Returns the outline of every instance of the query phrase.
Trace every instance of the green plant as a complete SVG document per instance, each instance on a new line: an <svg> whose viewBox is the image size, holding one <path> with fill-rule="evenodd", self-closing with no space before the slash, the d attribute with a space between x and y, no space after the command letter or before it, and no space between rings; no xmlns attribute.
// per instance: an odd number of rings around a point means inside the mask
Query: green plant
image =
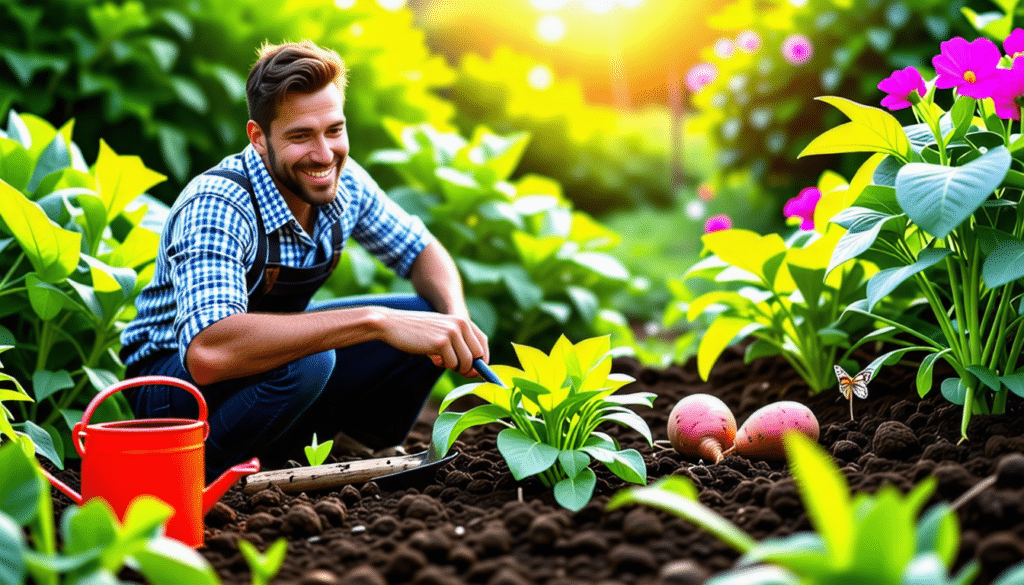
<svg viewBox="0 0 1024 585"><path fill-rule="evenodd" d="M708 582L715 585L764 584L837 585L906 585L926 583L930 585L966 585L974 579L979 569L977 561L972 561L954 576L948 576L959 547L959 524L952 508L943 502L931 506L918 519L919 513L937 484L931 476L904 496L893 486L885 485L874 494L859 493L851 498L844 476L825 451L814 441L797 432L790 432L784 438L790 469L815 532L800 532L784 538L770 538L757 542L725 518L699 503L696 488L688 479L673 475L645 488L631 488L617 493L609 502L609 510L636 503L654 507L687 519L740 552L739 567ZM1016 583L1024 571L1022 564L1007 571L997 583L1001 585Z"/></svg>
<svg viewBox="0 0 1024 585"><path fill-rule="evenodd" d="M246 146L245 80L261 43L309 39L337 51L350 69L346 111L354 158L391 143L380 121L389 116L409 122L446 123L453 115L453 107L433 92L450 81L454 74L441 57L431 54L408 9L388 11L373 0L359 0L346 9L329 0L284 0L270 4L257 0L121 0L8 0L0 4L0 20L10 24L0 32L0 115L12 108L44 117L57 126L76 116L79 120L77 133L90 159L101 136L117 151L158 153L146 162L171 178L153 193L170 204L190 177L215 164L223 157Z"/></svg>
<svg viewBox="0 0 1024 585"><path fill-rule="evenodd" d="M100 583L122 583L116 577L122 567L130 566L156 585L190 583L198 585L219 583L216 573L204 558L185 544L162 535L163 526L174 511L170 506L153 497L142 497L133 502L121 523L104 500L95 497L82 507L69 506L61 518L60 531L63 549L58 552L49 484L39 469L39 464L31 454L31 442L27 441L8 442L0 447L0 468L4 469L4 477L0 485L0 583L14 585L22 584L29 575L37 585ZM28 529L30 540L26 540L22 526Z"/></svg>
<svg viewBox="0 0 1024 585"><path fill-rule="evenodd" d="M708 323L697 348L698 372L707 381L712 367L725 348L749 336L756 340L746 348L745 362L768 355L782 355L804 379L814 393L834 385L833 364L837 363L840 349L851 348L847 332L836 325L844 308L860 296L871 267L861 262L845 262L839 271L832 272L829 262L843 230L828 225L828 218L843 206L852 188L840 176L830 173L824 175L819 183L822 198L814 212L814 229L798 231L785 240L778 234L759 235L749 230L727 229L705 234L702 239L707 255L691 268L675 288L677 302L669 306L664 317L665 326L672 326L685 317L686 321ZM691 300L684 284L691 280L704 280L727 289L715 288Z"/></svg>
<svg viewBox="0 0 1024 585"><path fill-rule="evenodd" d="M81 418L81 407L94 393L119 380L124 368L117 356L121 328L134 315L134 299L152 273L158 240L156 232L168 207L143 193L164 177L146 168L138 157L118 155L103 142L93 167L86 166L78 148L71 140L72 122L57 130L39 117L10 113L6 129L0 136L0 343L15 346L4 356L9 375L31 390L34 403L18 402L19 429L30 433L39 445L53 441L57 455L70 449L70 428ZM97 412L101 420L130 417L127 402L118 394Z"/></svg>
<svg viewBox="0 0 1024 585"><path fill-rule="evenodd" d="M261 554L252 543L243 539L238 540L239 550L250 568L252 575L252 585L269 585L271 579L278 573L287 553L287 539L279 538L269 547L266 552Z"/></svg>
<svg viewBox="0 0 1024 585"><path fill-rule="evenodd" d="M912 106L919 123L903 126L888 112L837 97L818 98L840 109L851 121L814 139L801 155L837 152L876 152L863 164L861 172L873 178L850 206L831 219L848 230L836 245L830 268L869 251L881 270L868 280L865 299L851 305L848 311L870 315L889 327L912 337L917 344L896 351L925 351L917 376L917 390L923 396L931 389L934 364L940 358L951 364L957 375L941 382L942 395L963 407L961 434L965 438L972 413L1003 413L1008 391L1024 397L1024 371L1018 361L1024 342L1024 313L1021 309L1024 271L1024 208L1020 204L1024 180L1024 143L1011 127L1020 116L1018 79L1024 75L1024 61L1003 57L993 42L983 38L970 43L959 37L942 44L942 52L934 59L945 68L928 84L914 68L898 71L880 85L890 94L882 102L892 110ZM878 307L878 303L905 282L913 284L918 295L925 300L941 333L923 330ZM956 86L955 99L948 112L936 104L936 89ZM970 55L973 67L955 75L949 71L961 66L960 54Z"/></svg>
<svg viewBox="0 0 1024 585"><path fill-rule="evenodd" d="M646 392L615 396L616 390L634 380L629 376L612 373L609 336L587 339L574 345L563 336L556 342L549 355L529 346L513 345L523 369L499 365L492 368L504 384L474 383L456 388L443 402L433 430L433 444L443 455L466 428L496 422L508 426L497 436L497 446L517 481L536 474L545 486L553 488L556 501L565 508L578 511L591 499L597 478L589 466L592 458L604 463L610 470L625 481L646 484L646 466L640 453L633 449L620 450L616 440L596 428L604 422L614 422L637 431L652 445L652 437L646 422L626 405L651 406L656 395ZM445 411L455 400L468 395L474 395L488 402L463 413Z"/></svg>
<svg viewBox="0 0 1024 585"><path fill-rule="evenodd" d="M333 440L329 440L323 443L318 443L316 433L314 433L312 439L312 444L304 447L304 452L310 466L316 466L322 464L329 455L334 442Z"/></svg>
<svg viewBox="0 0 1024 585"><path fill-rule="evenodd" d="M537 345L553 343L561 333L580 338L601 334L606 322L625 319L613 308L612 297L631 277L622 264L606 252L617 241L617 236L583 212L577 211L563 198L558 182L531 174L512 183L508 181L528 142L525 135L500 136L480 127L469 141L455 133L443 133L427 125L408 126L397 123L387 123L401 148L375 152L368 162L387 164L401 175L408 186L388 191L391 199L421 219L455 259L461 275L471 315L480 328L495 340L494 347L509 348L508 342ZM335 295L374 291L376 286L406 286L354 245L343 260L352 270L337 269L326 287ZM501 362L500 351L492 357Z"/></svg>

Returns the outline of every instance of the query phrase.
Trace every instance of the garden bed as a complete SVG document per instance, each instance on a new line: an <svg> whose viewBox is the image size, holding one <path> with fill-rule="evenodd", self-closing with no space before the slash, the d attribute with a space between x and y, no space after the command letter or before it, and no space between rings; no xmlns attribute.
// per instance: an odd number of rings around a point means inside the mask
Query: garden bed
<svg viewBox="0 0 1024 585"><path fill-rule="evenodd" d="M287 558L274 583L295 585L411 583L417 585L480 583L491 585L598 583L702 583L707 577L735 565L736 552L684 520L641 506L606 512L607 499L626 485L600 465L594 500L577 513L558 507L551 492L535 478L516 483L494 445L499 426L471 428L454 445L462 455L438 471L435 483L401 492L381 492L374 482L310 494L284 494L275 488L246 496L236 484L207 517L206 546L199 550L215 567L226 585L249 584L248 568L236 544L243 537L262 549L283 535L289 542ZM665 441L667 413L679 398L694 393L716 394L733 410L739 424L766 402L782 399L804 402L815 412L821 425L820 443L833 455L854 490L872 492L888 482L905 491L931 474L939 480L932 500L952 501L991 473L1007 455L1024 452L1024 401L1011 395L1005 416L974 416L969 429L970 442L958 445L961 408L945 401L937 390L921 401L914 392L915 367L887 366L870 385L870 397L855 404L856 421L850 422L847 402L832 390L810 398L803 383L782 359L761 359L745 366L737 349L724 353L707 383L699 379L694 363L662 369L647 368L630 359L617 359L614 368L638 379L620 392L647 391L658 394L654 409L637 408L658 440ZM758 539L811 529L794 484L783 461L765 462L730 456L720 465L708 465L658 444L652 448L635 432L610 425L602 429L644 455L650 482L675 473L689 477L700 489L700 500ZM975 585L984 585L1024 555L1024 464L1004 465L998 482L958 509L963 541L956 568L977 557L983 568ZM425 412L405 445L411 453L427 448L433 413ZM57 513L68 501L58 494ZM62 474L74 483L74 471Z"/></svg>

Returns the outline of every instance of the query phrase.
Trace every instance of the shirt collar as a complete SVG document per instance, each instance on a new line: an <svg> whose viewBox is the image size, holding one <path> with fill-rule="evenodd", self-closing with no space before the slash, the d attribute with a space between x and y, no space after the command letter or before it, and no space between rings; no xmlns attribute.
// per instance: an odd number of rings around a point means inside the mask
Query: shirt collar
<svg viewBox="0 0 1024 585"><path fill-rule="evenodd" d="M259 204L265 228L268 234L295 220L292 213L269 173L262 158L251 144L246 146L243 152L243 160ZM342 213L343 203L350 199L343 182L339 180L339 193L333 202L319 208L317 216L317 232L321 233L339 219Z"/></svg>

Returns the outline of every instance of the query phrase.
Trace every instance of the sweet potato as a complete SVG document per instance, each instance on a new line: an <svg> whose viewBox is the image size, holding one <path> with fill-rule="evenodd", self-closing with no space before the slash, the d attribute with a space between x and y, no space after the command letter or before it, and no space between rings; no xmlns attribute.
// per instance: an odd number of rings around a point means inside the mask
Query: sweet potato
<svg viewBox="0 0 1024 585"><path fill-rule="evenodd" d="M736 435L736 424L734 415L720 399L708 394L695 394L683 398L675 406L669 415L668 426L669 441L676 450L686 455L697 455L704 459L708 459L718 463L724 458L723 449L732 444Z"/></svg>
<svg viewBox="0 0 1024 585"><path fill-rule="evenodd" d="M735 452L743 457L767 459L780 459L785 457L782 437L787 430L796 430L817 441L819 435L819 424L813 412L803 404L792 401L781 401L766 405L753 413L742 425L735 437Z"/></svg>

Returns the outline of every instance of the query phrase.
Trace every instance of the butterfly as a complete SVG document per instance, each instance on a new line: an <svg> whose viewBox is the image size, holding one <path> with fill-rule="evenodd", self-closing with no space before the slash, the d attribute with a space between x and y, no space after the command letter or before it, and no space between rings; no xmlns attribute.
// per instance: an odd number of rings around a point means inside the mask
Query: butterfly
<svg viewBox="0 0 1024 585"><path fill-rule="evenodd" d="M835 365L834 370L839 382L840 390L844 398L851 399L851 393L857 397L862 399L866 399L868 395L868 391L867 384L871 379L874 373L874 368L867 368L852 377L840 366Z"/></svg>

